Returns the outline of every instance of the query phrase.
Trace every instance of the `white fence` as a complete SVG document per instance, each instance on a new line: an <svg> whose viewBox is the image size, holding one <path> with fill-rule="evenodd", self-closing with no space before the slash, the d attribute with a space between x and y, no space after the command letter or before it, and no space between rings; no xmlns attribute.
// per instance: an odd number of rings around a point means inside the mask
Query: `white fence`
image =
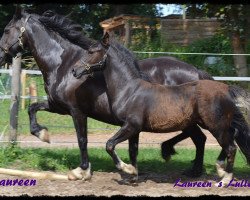
<svg viewBox="0 0 250 200"><path fill-rule="evenodd" d="M225 77L213 76L214 79L220 81L243 81L250 82L250 77ZM21 73L23 73L33 75L42 75L41 71L37 70L22 70ZM10 74L10 77L12 74L12 70L10 69L0 69L0 74ZM34 98L47 99L47 97L46 96L38 97L22 96L20 96L20 98L25 99ZM11 95L0 95L0 99L11 99Z"/></svg>

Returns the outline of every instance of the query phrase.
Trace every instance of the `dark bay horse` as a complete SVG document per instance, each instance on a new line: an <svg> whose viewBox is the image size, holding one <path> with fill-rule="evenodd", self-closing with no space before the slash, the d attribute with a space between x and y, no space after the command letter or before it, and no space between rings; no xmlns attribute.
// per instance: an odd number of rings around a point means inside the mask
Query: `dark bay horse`
<svg viewBox="0 0 250 200"><path fill-rule="evenodd" d="M29 107L30 125L31 133L44 141L49 141L47 128L38 124L35 113L40 110L62 114L67 114L72 116L77 132L77 136L81 154L81 163L80 167L86 171L83 175L79 175L81 170L77 168L79 172L77 176L86 179L91 178L87 150L87 116L101 121L120 126L122 122L113 117L107 98L103 75L100 73L95 74L93 78L87 78L83 84L71 79L71 67L81 56L93 41L83 36L81 32L81 27L68 19L50 12L48 12L43 16L27 13L18 9L12 20L6 27L0 43L0 62L4 62L4 58L8 53L12 56L23 50L23 48L31 50L40 70L42 71L45 84L45 90L48 95L48 101L33 104ZM141 69L149 75L149 79L153 82L170 85L178 84L199 79L213 79L208 74L197 69L192 66L169 57L161 57L163 58L145 59L139 62ZM183 133L162 144L162 154L166 160L174 151L173 146L178 142L190 136L197 148L195 161L191 170L187 170L187 175L196 176L201 175L202 170L204 146L206 138L198 126L194 126L188 130L184 130ZM72 80L75 85L68 85ZM73 170L74 174L78 173ZM95 84L95 89L92 88ZM78 44L81 48L77 47Z"/></svg>
<svg viewBox="0 0 250 200"><path fill-rule="evenodd" d="M139 134L142 130L153 132L170 132L187 129L197 124L203 128L209 130L216 139L222 148L221 154L219 155L217 164L227 159L227 164L225 170L220 174L223 178L220 182L224 185L228 184L233 178L233 167L236 150L235 139L244 154L249 164L250 162L250 130L241 112L235 104L237 95L244 97L244 101L249 105L248 93L243 90L225 84L220 82L208 80L201 80L187 83L176 86L165 86L151 83L142 79L137 62L132 53L123 46L115 41L110 42L108 33L106 33L101 41L91 46L85 56L85 60L81 64L77 63L73 71L74 76L78 78L93 71L102 70L104 75L107 88L107 92L111 108L116 118L123 122L123 124L117 133L109 139L106 145L106 149L112 158L117 168L138 178L137 160L138 146L136 143L132 144L130 155L132 165L124 163L119 157L115 151L116 145L128 139L138 140Z"/></svg>
<svg viewBox="0 0 250 200"><path fill-rule="evenodd" d="M141 69L147 76L146 78L153 82L159 83L165 85L174 85L201 79L213 79L209 74L201 70L196 69L195 67L189 64L183 62L173 57L161 57L157 58L150 58L139 61L139 65ZM173 146L180 141L190 137L193 141L196 147L196 155L193 167L189 170L185 170L184 174L188 176L196 177L202 175L202 170L204 151L204 146L206 139L206 137L198 126L193 126L192 129L185 130L180 134L167 141L163 142L161 147L162 149L162 156L165 160L169 160L171 155L175 153ZM49 27L65 37L74 44L75 44L85 49L90 43L87 38L83 37L82 32L74 29L72 32L72 27L78 27L79 25L75 24L70 20L60 15L54 13L49 10L42 15L49 18L42 18L43 23L45 23L47 27ZM43 104L33 104L30 107L30 120L35 119L35 113L40 107L39 105L43 108ZM35 122L31 125L38 128L30 130L36 130L36 132L42 132L47 130L45 126L44 129ZM102 97L104 102L103 106L106 106L107 97L104 95L99 97L101 99ZM70 28L63 28L60 28L65 26ZM197 138L197 133L201 133L199 135Z"/></svg>
<svg viewBox="0 0 250 200"><path fill-rule="evenodd" d="M31 133L39 138L43 141L49 141L49 137L47 132L47 128L38 124L36 117L36 112L40 110L61 114L71 115L74 121L81 154L81 161L80 168L75 169L70 176L71 179L88 179L91 177L87 149L87 116L104 122L120 126L122 122L116 119L111 112L107 98L104 78L102 73L97 73L91 78L86 78L85 82L75 80L71 73L72 67L86 52L82 49L86 49L94 42L82 35L80 26L75 24L67 18L48 12L43 16L28 13L18 8L13 18L5 28L0 43L0 63L2 64L6 55L14 56L25 48L31 51L43 75L45 91L48 97L48 101L41 102L32 104L29 108L30 126ZM140 65L143 71L149 74L149 79L153 82L157 82L163 84L178 84L199 79L212 79L209 75L204 72L198 70L192 66L169 57L161 57L163 58L147 59L140 61ZM190 136L198 149L193 167L190 171L191 176L200 176L202 171L204 146L206 138L198 126L194 126L193 130L186 130L181 134L162 144L162 151L163 157L167 159L174 151L173 146L178 142ZM79 46L73 44L78 42Z"/></svg>

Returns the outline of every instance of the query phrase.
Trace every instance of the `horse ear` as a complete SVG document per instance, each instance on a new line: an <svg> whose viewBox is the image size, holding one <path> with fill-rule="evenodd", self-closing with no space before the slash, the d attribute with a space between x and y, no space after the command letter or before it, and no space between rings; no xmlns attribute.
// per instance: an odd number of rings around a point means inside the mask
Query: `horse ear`
<svg viewBox="0 0 250 200"><path fill-rule="evenodd" d="M14 16L15 19L20 19L21 18L24 11L23 10L18 4L16 7L16 10Z"/></svg>
<svg viewBox="0 0 250 200"><path fill-rule="evenodd" d="M103 45L105 46L109 46L109 34L110 33L106 32L103 37L102 40Z"/></svg>

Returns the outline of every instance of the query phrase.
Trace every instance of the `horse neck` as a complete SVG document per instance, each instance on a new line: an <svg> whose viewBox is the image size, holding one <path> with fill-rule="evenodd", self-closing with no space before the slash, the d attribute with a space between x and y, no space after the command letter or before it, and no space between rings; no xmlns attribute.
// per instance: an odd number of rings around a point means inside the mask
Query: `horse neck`
<svg viewBox="0 0 250 200"><path fill-rule="evenodd" d="M71 57L67 57L67 59L72 58L70 59L74 58L74 52L76 55L77 51L72 51L73 46L68 41L67 45L65 40L63 38L56 34L48 31L38 20L31 18L27 24L26 30L27 38L27 45L28 47L31 51L33 56L36 61L39 68L42 71L43 75L48 75L50 74L59 68L65 61L66 60L63 60L62 54L67 54L67 52L71 54Z"/></svg>
<svg viewBox="0 0 250 200"><path fill-rule="evenodd" d="M129 89L129 87L135 86L140 78L140 75L138 70L137 72L133 65L128 63L127 64L126 59L125 59L121 56L117 56L117 50L112 48L112 45L109 50L109 55L106 61L106 68L104 71L104 76L108 91L110 97L116 98L116 96L126 89L128 91L132 91L127 89Z"/></svg>

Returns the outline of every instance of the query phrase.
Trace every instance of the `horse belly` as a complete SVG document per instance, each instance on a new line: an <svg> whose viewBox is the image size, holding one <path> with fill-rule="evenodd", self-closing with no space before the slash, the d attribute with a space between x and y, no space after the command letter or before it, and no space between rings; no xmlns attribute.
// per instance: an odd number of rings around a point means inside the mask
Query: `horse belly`
<svg viewBox="0 0 250 200"><path fill-rule="evenodd" d="M170 109L164 110L166 109L160 109L150 115L148 119L147 124L151 132L170 132L182 130L188 126L193 122L192 114L193 114L191 107L187 106L184 108L180 108L173 106L171 107L174 109Z"/></svg>

